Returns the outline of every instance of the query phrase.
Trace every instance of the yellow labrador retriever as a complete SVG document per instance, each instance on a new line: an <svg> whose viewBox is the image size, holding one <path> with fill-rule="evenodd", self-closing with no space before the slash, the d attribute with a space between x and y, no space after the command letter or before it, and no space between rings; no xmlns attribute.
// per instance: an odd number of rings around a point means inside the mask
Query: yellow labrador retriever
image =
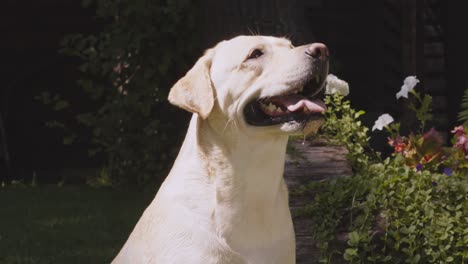
<svg viewBox="0 0 468 264"><path fill-rule="evenodd" d="M286 147L289 135L302 133L306 126L318 126L325 107L323 103L316 99L323 87L328 70L328 49L320 42L294 48L288 39L260 36L241 36L220 43L205 53L188 73L174 85L169 94L169 102L193 113L185 140L171 171L162 185L153 201L146 210L113 263L200 264L286 264L295 263L295 237L288 202L288 193L283 174Z"/></svg>

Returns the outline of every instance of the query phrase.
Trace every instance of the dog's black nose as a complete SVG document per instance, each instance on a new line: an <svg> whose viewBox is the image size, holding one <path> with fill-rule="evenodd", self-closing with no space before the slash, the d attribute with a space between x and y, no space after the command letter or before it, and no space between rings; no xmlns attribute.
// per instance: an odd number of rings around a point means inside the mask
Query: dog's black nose
<svg viewBox="0 0 468 264"><path fill-rule="evenodd" d="M323 44L321 43L314 43L310 45L305 49L305 51L306 55L311 57L315 59L325 60L328 58L329 54L328 48Z"/></svg>

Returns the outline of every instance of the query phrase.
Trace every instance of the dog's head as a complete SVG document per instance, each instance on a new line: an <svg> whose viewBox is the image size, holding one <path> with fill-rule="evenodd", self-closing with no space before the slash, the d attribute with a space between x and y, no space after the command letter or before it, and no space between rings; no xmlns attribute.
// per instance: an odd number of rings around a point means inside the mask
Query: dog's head
<svg viewBox="0 0 468 264"><path fill-rule="evenodd" d="M205 53L188 73L174 85L169 94L169 99L171 103L197 114L203 119L221 119L225 122L235 122L237 126L251 131L276 132L291 134L301 132L304 127L312 122L321 120L325 105L317 99L322 93L325 80L328 73L328 51L324 44L316 43L294 48L288 39L262 36L241 36L222 42Z"/></svg>

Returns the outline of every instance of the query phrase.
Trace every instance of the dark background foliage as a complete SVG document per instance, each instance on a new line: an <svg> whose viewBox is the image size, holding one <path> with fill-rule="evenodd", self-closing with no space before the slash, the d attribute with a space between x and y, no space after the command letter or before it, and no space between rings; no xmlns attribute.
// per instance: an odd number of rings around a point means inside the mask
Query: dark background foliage
<svg viewBox="0 0 468 264"><path fill-rule="evenodd" d="M417 75L422 81L419 88L433 96L437 129L447 132L455 123L461 97L467 85L467 42L462 33L468 21L463 12L466 8L466 2L437 0L325 1L248 0L225 1L208 0L196 2L185 0L145 1L113 1L105 0L83 1L84 9L78 1L48 0L24 2L3 1L0 15L3 40L0 44L5 56L2 66L1 115L5 134L1 143L2 177L9 175L14 179L28 179L35 175L43 181L57 181L64 170L88 168L99 168L118 182L142 183L151 180L158 182L170 166L184 134L189 114L170 106L165 99L172 84L184 74L205 49L222 40L241 34L264 34L290 37L296 45L318 41L326 43L332 52L332 72L351 83L350 99L357 108L367 110L368 125L384 111L402 118L410 128L413 121L411 116L405 116L405 105L395 103L395 95L406 75ZM382 145L383 139L376 137L373 144Z"/></svg>
<svg viewBox="0 0 468 264"><path fill-rule="evenodd" d="M69 36L64 39L62 52L66 55L79 57L83 62L79 68L86 78L79 80L79 85L93 102L96 108L76 116L78 123L91 128L91 155L103 153L107 159L107 172L112 179L141 183L145 182L164 172L173 157L180 138L182 128L174 120L179 120L179 113L166 102L168 88L187 66L188 58L193 57L196 45L196 8L188 1L170 1L156 2L139 0L141 1L107 1L85 2L85 6L94 5L97 11L97 18L103 20L103 32L86 36L78 34ZM80 135L72 134L69 139L79 138Z"/></svg>

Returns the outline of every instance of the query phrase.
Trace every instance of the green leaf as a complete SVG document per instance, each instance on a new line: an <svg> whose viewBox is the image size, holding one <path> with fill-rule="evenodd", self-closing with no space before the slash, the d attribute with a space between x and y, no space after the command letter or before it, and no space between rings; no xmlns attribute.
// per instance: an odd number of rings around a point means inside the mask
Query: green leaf
<svg viewBox="0 0 468 264"><path fill-rule="evenodd" d="M355 118L358 118L366 113L364 110L359 110L361 111L356 112L354 115Z"/></svg>
<svg viewBox="0 0 468 264"><path fill-rule="evenodd" d="M464 92L464 95L462 99L461 108L459 113L458 114L458 121L462 122L465 124L463 125L468 125L468 90L467 88Z"/></svg>
<svg viewBox="0 0 468 264"><path fill-rule="evenodd" d="M81 114L78 114L76 117L76 118L79 123L87 126L91 126L96 120L96 116L92 113L85 113Z"/></svg>
<svg viewBox="0 0 468 264"><path fill-rule="evenodd" d="M348 245L353 246L357 246L359 243L360 238L358 233L355 231L348 233Z"/></svg>
<svg viewBox="0 0 468 264"><path fill-rule="evenodd" d="M93 0L84 0L82 1L82 5L85 9L86 8L90 6Z"/></svg>
<svg viewBox="0 0 468 264"><path fill-rule="evenodd" d="M45 105L47 105L51 103L51 97L49 92L45 91L43 92L39 95L34 98L39 101L40 101Z"/></svg>
<svg viewBox="0 0 468 264"><path fill-rule="evenodd" d="M348 248L347 250L346 248L344 255L344 259L349 261L355 259L353 258L358 256L358 252L356 248Z"/></svg>
<svg viewBox="0 0 468 264"><path fill-rule="evenodd" d="M54 110L57 111L59 111L69 107L70 105L68 101L63 100L59 100L55 103L54 108Z"/></svg>
<svg viewBox="0 0 468 264"><path fill-rule="evenodd" d="M52 120L54 121L49 121L45 123L46 127L53 128L63 128L65 127L64 123L60 122L56 120Z"/></svg>
<svg viewBox="0 0 468 264"><path fill-rule="evenodd" d="M70 145L74 142L77 137L77 135L73 134L74 135L70 135L63 138L63 144L66 145Z"/></svg>

